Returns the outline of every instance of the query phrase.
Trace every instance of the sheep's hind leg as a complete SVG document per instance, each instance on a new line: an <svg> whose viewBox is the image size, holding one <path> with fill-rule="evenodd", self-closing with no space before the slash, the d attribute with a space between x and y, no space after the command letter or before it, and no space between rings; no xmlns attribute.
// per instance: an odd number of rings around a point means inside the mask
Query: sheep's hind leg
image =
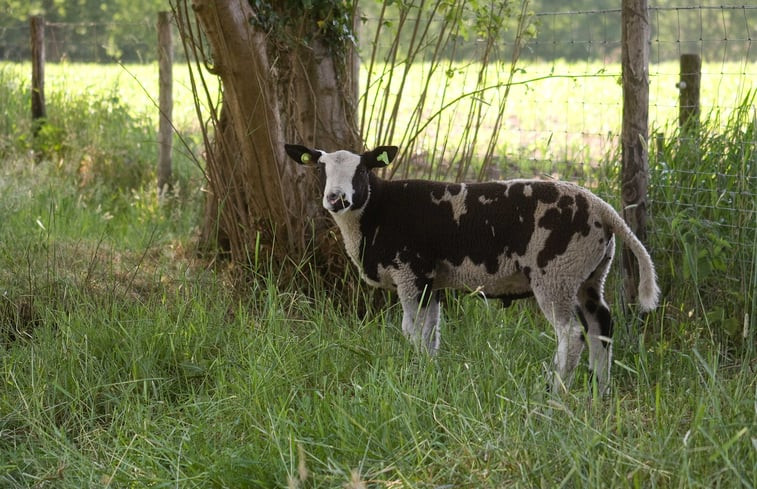
<svg viewBox="0 0 757 489"><path fill-rule="evenodd" d="M609 308L604 299L604 283L612 258L612 247L607 256L579 289L578 298L581 316L584 321L589 341L589 368L596 381L599 395L606 395L609 390L610 371L612 360L612 344L613 324Z"/></svg>
<svg viewBox="0 0 757 489"><path fill-rule="evenodd" d="M405 336L417 346L421 346L429 353L433 355L438 351L440 343L440 330L439 326L441 314L438 293L431 291L429 287L425 287L422 291L398 289L403 310L402 330Z"/></svg>
<svg viewBox="0 0 757 489"><path fill-rule="evenodd" d="M441 309L439 301L439 296L438 292L430 292L431 296L425 309L424 319L422 332L423 344L426 349L429 353L434 354L438 351L440 344L440 329Z"/></svg>

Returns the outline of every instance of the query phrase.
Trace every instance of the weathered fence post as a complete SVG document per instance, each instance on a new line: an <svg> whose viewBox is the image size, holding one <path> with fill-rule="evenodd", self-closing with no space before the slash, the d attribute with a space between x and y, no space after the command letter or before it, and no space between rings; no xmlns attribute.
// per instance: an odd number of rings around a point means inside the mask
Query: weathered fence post
<svg viewBox="0 0 757 489"><path fill-rule="evenodd" d="M701 57L696 54L683 54L680 58L680 79L678 86L680 92L679 99L679 126L683 132L688 132L695 129L699 125L700 105L701 63Z"/></svg>
<svg viewBox="0 0 757 489"><path fill-rule="evenodd" d="M173 104L172 91L172 71L173 51L170 12L163 11L158 13L158 19L157 23L158 35L159 81L159 109L160 113L158 138L159 146L159 155L157 171L157 177L158 191L161 196L171 189L172 165L172 144L173 134L171 121Z"/></svg>
<svg viewBox="0 0 757 489"><path fill-rule="evenodd" d="M648 42L650 29L648 18L647 0L622 0L622 69L623 105L621 146L622 150L621 190L623 217L641 241L645 241L646 237L648 169L648 140L649 80L648 73L649 51ZM637 292L638 276L636 260L632 252L624 245L622 253L626 302L635 302Z"/></svg>
<svg viewBox="0 0 757 489"><path fill-rule="evenodd" d="M32 70L31 111L33 136L37 136L46 116L44 89L45 42L45 24L43 16L32 16L30 19L30 31L32 63Z"/></svg>

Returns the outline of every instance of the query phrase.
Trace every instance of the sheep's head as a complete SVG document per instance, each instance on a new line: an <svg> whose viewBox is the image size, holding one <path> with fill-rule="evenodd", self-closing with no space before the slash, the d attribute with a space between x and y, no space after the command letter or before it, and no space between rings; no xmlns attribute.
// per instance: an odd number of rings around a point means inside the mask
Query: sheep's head
<svg viewBox="0 0 757 489"><path fill-rule="evenodd" d="M298 163L318 168L323 199L322 203L324 208L334 214L362 208L368 199L369 191L369 171L374 168L384 167L390 163L397 154L398 148L394 146L381 146L371 151L359 155L342 150L331 153L310 149L303 146L286 144L285 149L287 154Z"/></svg>

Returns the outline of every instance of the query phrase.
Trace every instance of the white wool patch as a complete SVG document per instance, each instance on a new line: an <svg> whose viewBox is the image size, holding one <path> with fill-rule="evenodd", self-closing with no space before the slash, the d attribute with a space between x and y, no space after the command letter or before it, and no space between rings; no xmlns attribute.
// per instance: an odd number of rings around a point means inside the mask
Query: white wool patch
<svg viewBox="0 0 757 489"><path fill-rule="evenodd" d="M380 264L377 266L378 281L372 280L365 275L362 266L360 272L362 277L369 285L389 290L395 290L397 289L396 285L398 270L392 266L386 267ZM414 277L407 268L404 273L409 277Z"/></svg>
<svg viewBox="0 0 757 489"><path fill-rule="evenodd" d="M409 264L400 260L400 254L398 251L389 266L378 265L377 269L378 281L370 279L365 275L362 267L360 267L360 272L362 277L369 285L383 288L391 290L395 290L404 286L405 289L414 287L416 276Z"/></svg>
<svg viewBox="0 0 757 489"><path fill-rule="evenodd" d="M350 210L339 213L331 213L334 219L341 232L347 254L358 268L362 274L364 269L360 261L360 245L361 241L360 220L360 216L362 215L363 209L356 210Z"/></svg>
<svg viewBox="0 0 757 489"><path fill-rule="evenodd" d="M395 290L397 280L413 280L415 276L409 266L399 267L399 270L392 266L386 267L379 265L377 270L378 276L378 281L373 280L366 275L364 267L360 260L360 250L362 234L360 228L360 219L363 213L364 208L356 210L351 210L339 213L331 213L341 232L345 247L346 252L359 271L361 277L365 282L374 287L378 287L391 290ZM397 252L394 262L400 265L399 256L399 252ZM378 228L374 234L373 240L375 241L378 232Z"/></svg>
<svg viewBox="0 0 757 489"><path fill-rule="evenodd" d="M498 257L497 273L489 274L484 264L476 264L467 256L460 265L456 266L444 259L437 268L434 283L434 289L447 288L452 288L471 291L479 290L489 295L498 295L524 293L530 290L530 284L525 275L516 269L515 260L508 258L503 254Z"/></svg>
<svg viewBox="0 0 757 489"><path fill-rule="evenodd" d="M453 217L456 223L459 224L461 215L468 213L465 201L467 194L467 188L465 184L460 184L460 192L455 195L450 193L448 188L445 188L445 194L439 199L434 198L433 194L431 194L431 199L434 204L439 205L443 202L450 202L452 209Z"/></svg>

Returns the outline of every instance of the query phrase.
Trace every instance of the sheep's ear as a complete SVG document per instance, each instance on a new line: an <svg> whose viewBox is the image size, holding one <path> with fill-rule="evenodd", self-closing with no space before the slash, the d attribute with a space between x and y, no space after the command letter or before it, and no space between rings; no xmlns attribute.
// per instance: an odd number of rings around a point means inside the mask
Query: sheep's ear
<svg viewBox="0 0 757 489"><path fill-rule="evenodd" d="M387 166L395 157L398 151L398 147L394 146L380 146L372 150L361 155L361 162L369 168L378 168Z"/></svg>
<svg viewBox="0 0 757 489"><path fill-rule="evenodd" d="M307 165L311 165L315 164L322 154L319 150L312 150L304 146L285 144L285 150L288 156L299 164Z"/></svg>

